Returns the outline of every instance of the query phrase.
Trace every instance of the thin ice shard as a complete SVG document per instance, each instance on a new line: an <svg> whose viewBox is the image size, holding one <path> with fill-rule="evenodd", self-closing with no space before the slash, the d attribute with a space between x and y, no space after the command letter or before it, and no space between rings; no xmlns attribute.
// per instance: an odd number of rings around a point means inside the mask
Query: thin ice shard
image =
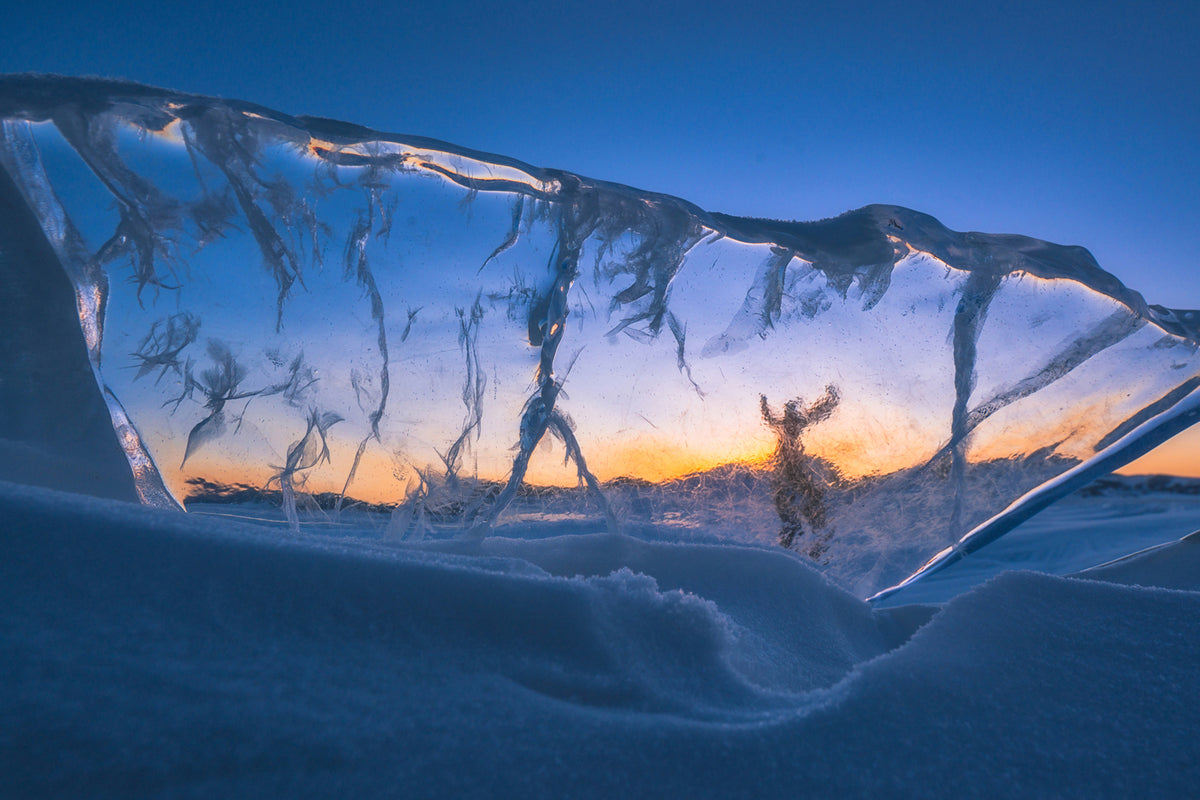
<svg viewBox="0 0 1200 800"><path fill-rule="evenodd" d="M820 222L781 222L708 213L681 200L414 137L387 136L343 123L292 117L244 104L113 82L18 77L0 79L0 160L73 284L89 356L144 500L160 504L248 501L271 504L296 525L313 514L386 513L396 536L483 534L513 526L620 530L633 535L779 543L811 556L832 578L865 595L894 584L941 552L941 564L986 543L1058 496L1144 452L1200 416L1197 313L1150 306L1097 265L1086 250L1021 237L951 232L927 214L875 205Z"/></svg>

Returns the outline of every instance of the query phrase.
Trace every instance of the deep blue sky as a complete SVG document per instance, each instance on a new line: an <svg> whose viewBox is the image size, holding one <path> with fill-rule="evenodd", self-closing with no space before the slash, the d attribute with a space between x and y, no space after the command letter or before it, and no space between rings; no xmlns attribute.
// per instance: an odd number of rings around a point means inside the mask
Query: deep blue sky
<svg viewBox="0 0 1200 800"><path fill-rule="evenodd" d="M526 0L407 3L215 0L206 3L122 2L103 4L43 0L8 4L0 72L35 71L120 77L194 92L249 100L284 111L341 118L387 131L427 135L470 147L683 197L713 211L812 220L873 202L905 205L936 216L953 229L1018 233L1088 247L1104 266L1153 302L1200 309L1200 287L1194 243L1200 219L1200 2L963 2L739 2L722 4L668 0Z"/></svg>
<svg viewBox="0 0 1200 800"><path fill-rule="evenodd" d="M206 3L123 2L110 5L45 0L9 5L0 71L40 71L120 77L189 91L251 100L286 112L338 117L392 132L414 133L686 198L710 210L784 218L817 219L873 202L902 204L932 214L954 229L1023 233L1091 249L1101 263L1154 302L1200 308L1193 241L1200 216L1200 2L968 2L746 3L714 4L661 0L393 3L216 0Z"/></svg>

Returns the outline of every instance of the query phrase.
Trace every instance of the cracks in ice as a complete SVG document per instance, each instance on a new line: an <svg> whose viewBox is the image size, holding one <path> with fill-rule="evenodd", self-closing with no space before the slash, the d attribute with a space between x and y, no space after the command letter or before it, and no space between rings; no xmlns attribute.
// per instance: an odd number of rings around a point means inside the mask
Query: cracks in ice
<svg viewBox="0 0 1200 800"><path fill-rule="evenodd" d="M138 349L132 354L139 362L135 379L141 378L157 369L159 372L156 383L171 372L182 378L184 373L184 367L180 359L183 350L196 340L201 323L197 316L189 312L182 312L154 322L149 331L138 345Z"/></svg>
<svg viewBox="0 0 1200 800"><path fill-rule="evenodd" d="M548 430L564 444L567 460L574 460L580 480L584 482L603 510L610 532L617 533L619 523L597 479L587 468L586 461L573 431L573 425L567 416L554 407L563 385L555 377L554 360L566 328L570 290L579 273L578 262L583 243L598 224L594 210L582 204L565 204L559 211L557 241L548 265L554 280L548 294L531 305L528 326L530 345L541 347L536 375L537 390L524 406L519 428L518 450L506 485L495 498L484 522L476 524L473 529L476 536L486 535L513 499L524 480L531 455Z"/></svg>
<svg viewBox="0 0 1200 800"><path fill-rule="evenodd" d="M962 533L966 488L968 419L967 408L975 383L977 344L990 303L1001 283L1001 275L993 272L977 271L969 275L956 310L952 330L955 400L952 413L950 443L951 461L950 478L954 493L954 503L949 524L950 531L956 536Z"/></svg>
<svg viewBox="0 0 1200 800"><path fill-rule="evenodd" d="M276 330L282 330L284 304L294 284L304 285L301 261L295 250L276 229L260 205L260 200L269 204L277 216L294 224L293 230L316 226L312 211L295 197L289 185L281 179L266 181L256 173L260 140L240 115L213 108L202 112L198 118L189 120L192 135L184 139L221 172L230 187L278 289L277 301Z"/></svg>
<svg viewBox="0 0 1200 800"><path fill-rule="evenodd" d="M460 468L464 448L473 434L478 438L483 418L483 401L486 389L487 378L480 362L477 346L479 326L485 315L478 295L470 309L456 308L459 325L458 343L462 349L465 361L465 379L461 397L467 413L461 433L442 457L449 477L455 476Z"/></svg>
<svg viewBox="0 0 1200 800"><path fill-rule="evenodd" d="M594 196L590 198L592 213L600 216L591 225L591 232L599 242L593 268L593 280L613 282L625 275L630 281L625 288L615 293L609 305L609 316L622 313L620 320L607 333L608 337L623 334L646 344L659 338L664 322L675 340L677 367L701 399L706 395L694 378L686 353L686 326L669 309L670 288L691 250L711 233L690 216L663 204L632 202L625 198ZM638 239L637 245L620 259L605 261L605 256L615 250L616 242L625 235L632 235Z"/></svg>
<svg viewBox="0 0 1200 800"><path fill-rule="evenodd" d="M181 210L179 202L161 192L155 185L127 167L119 156L112 126L102 118L91 117L72 109L63 109L54 119L58 130L117 201L120 218L116 231L99 249L94 258L101 264L124 255L129 255L138 287L138 300L142 300L142 292L148 285L160 289L178 289L178 284L165 282L159 271L160 262L174 274L174 243L161 232L179 227Z"/></svg>
<svg viewBox="0 0 1200 800"><path fill-rule="evenodd" d="M379 373L379 397L377 405L369 413L370 432L359 443L344 485L335 505L335 513L340 512L349 489L355 478L368 443L372 440L381 441L380 425L386 409L390 386L390 369L384 303L368 258L368 244L372 236L385 242L390 234L394 208L382 203L380 197L380 185L369 171L362 182L367 200L367 208L359 212L358 217L348 236L344 256L344 279L353 279L364 291L370 305L371 317L376 325L376 342L380 360ZM410 310L407 324L400 341L406 340L417 312ZM361 403L360 384L352 379L354 387ZM378 228L375 227L378 212Z"/></svg>
<svg viewBox="0 0 1200 800"><path fill-rule="evenodd" d="M210 339L205 352L213 365L196 373L195 362L188 359L182 371L182 389L180 395L167 402L176 411L184 400L194 400L197 391L204 396L203 405L209 413L190 429L180 469L184 466L197 449L227 433L226 404L245 399L247 403L231 419L236 422L234 434L240 429L245 414L253 398L282 395L291 406L300 404L306 392L318 382L311 369L306 367L302 353L297 354L288 364L285 380L254 390L245 390L240 387L249 370L237 358L227 344L219 340ZM177 363L164 368L177 367Z"/></svg>
<svg viewBox="0 0 1200 800"><path fill-rule="evenodd" d="M953 438L928 462L931 466L946 457L979 426L1000 410L1043 389L1061 379L1105 350L1118 344L1145 326L1146 321L1130 315L1124 311L1117 311L1066 344L1041 366L1010 386L966 411L966 401L961 410L956 403L956 414L965 412L960 422L958 439ZM1130 430L1129 422L1155 412L1147 410L1134 417L1118 430ZM1120 437L1109 434L1097 446L1098 450ZM975 368L965 362L969 352L964 352L963 370ZM1176 402L1188 393L1171 395ZM981 328L984 313L975 327ZM954 334L957 343L958 332ZM979 333L976 329L975 340Z"/></svg>
<svg viewBox="0 0 1200 800"><path fill-rule="evenodd" d="M289 446L284 463L267 483L268 488L272 483L279 483L285 517L294 531L299 529L296 493L297 488L303 486L305 478L302 474L331 459L327 437L328 429L344 418L334 412L320 412L313 408L309 412L306 431L302 438Z"/></svg>
<svg viewBox="0 0 1200 800"><path fill-rule="evenodd" d="M510 230L505 240L492 251L479 268L479 272L483 271L487 264L514 246L518 242L525 206L525 195L518 195L513 207Z"/></svg>
<svg viewBox="0 0 1200 800"><path fill-rule="evenodd" d="M564 385L555 375L555 359L567 326L569 297L580 276L579 263L585 242L594 237L602 243L595 256L593 279L612 281L625 274L632 279L626 288L615 295L609 313L624 311L625 315L607 335L622 333L643 341L657 339L665 322L676 342L676 363L700 397L704 397L686 359L686 328L668 309L669 287L691 248L707 235L694 219L669 207L653 205L578 186L570 198L553 209L544 203L535 203L528 215L523 194L514 204L508 236L485 258L480 270L519 241L523 219L553 213L557 239L548 267L554 280L545 294L523 292L518 276L514 297L528 298L528 340L540 351L535 379L538 389L523 408L519 431L518 450L506 485L493 500L485 521L474 526L478 535L490 529L515 496L524 479L534 449L548 432L565 446L566 461L575 463L578 477L602 508L610 530L616 531L620 525L597 478L591 473L574 431L574 421L555 407ZM641 239L620 261L603 261L614 241L629 233Z"/></svg>

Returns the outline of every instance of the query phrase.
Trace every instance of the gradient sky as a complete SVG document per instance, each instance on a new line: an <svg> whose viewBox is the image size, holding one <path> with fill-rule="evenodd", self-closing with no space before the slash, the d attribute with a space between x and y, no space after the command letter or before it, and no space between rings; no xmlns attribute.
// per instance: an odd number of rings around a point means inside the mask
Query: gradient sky
<svg viewBox="0 0 1200 800"><path fill-rule="evenodd" d="M1200 2L989 2L734 3L525 1L408 3L211 1L204 3L123 2L81 9L79 2L45 1L7 7L0 72L32 71L117 77L193 92L249 100L287 112L345 119L386 131L427 135L481 150L679 196L713 211L791 219L823 218L869 203L895 203L931 214L953 229L1019 233L1089 248L1103 266L1154 303L1200 309L1200 285L1193 241L1200 223ZM1200 433L1174 447L1200 475Z"/></svg>

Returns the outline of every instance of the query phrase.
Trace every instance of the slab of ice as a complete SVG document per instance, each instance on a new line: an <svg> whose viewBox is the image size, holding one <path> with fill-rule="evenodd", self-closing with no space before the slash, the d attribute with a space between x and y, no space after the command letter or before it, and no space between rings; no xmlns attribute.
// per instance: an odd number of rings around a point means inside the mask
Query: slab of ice
<svg viewBox="0 0 1200 800"><path fill-rule="evenodd" d="M510 526L621 530L641 537L779 543L808 554L841 585L867 595L904 579L940 552L938 565L983 545L1058 497L1144 452L1200 417L1199 313L1151 306L1098 266L1087 251L1017 236L951 232L930 216L894 206L871 206L817 223L750 219L706 212L684 201L415 137L387 135L339 122L288 116L255 106L112 82L16 77L0 79L0 159L72 282L91 364L143 500L156 505L253 502L280 509L291 522L357 507L376 511L396 536L481 535Z"/></svg>

